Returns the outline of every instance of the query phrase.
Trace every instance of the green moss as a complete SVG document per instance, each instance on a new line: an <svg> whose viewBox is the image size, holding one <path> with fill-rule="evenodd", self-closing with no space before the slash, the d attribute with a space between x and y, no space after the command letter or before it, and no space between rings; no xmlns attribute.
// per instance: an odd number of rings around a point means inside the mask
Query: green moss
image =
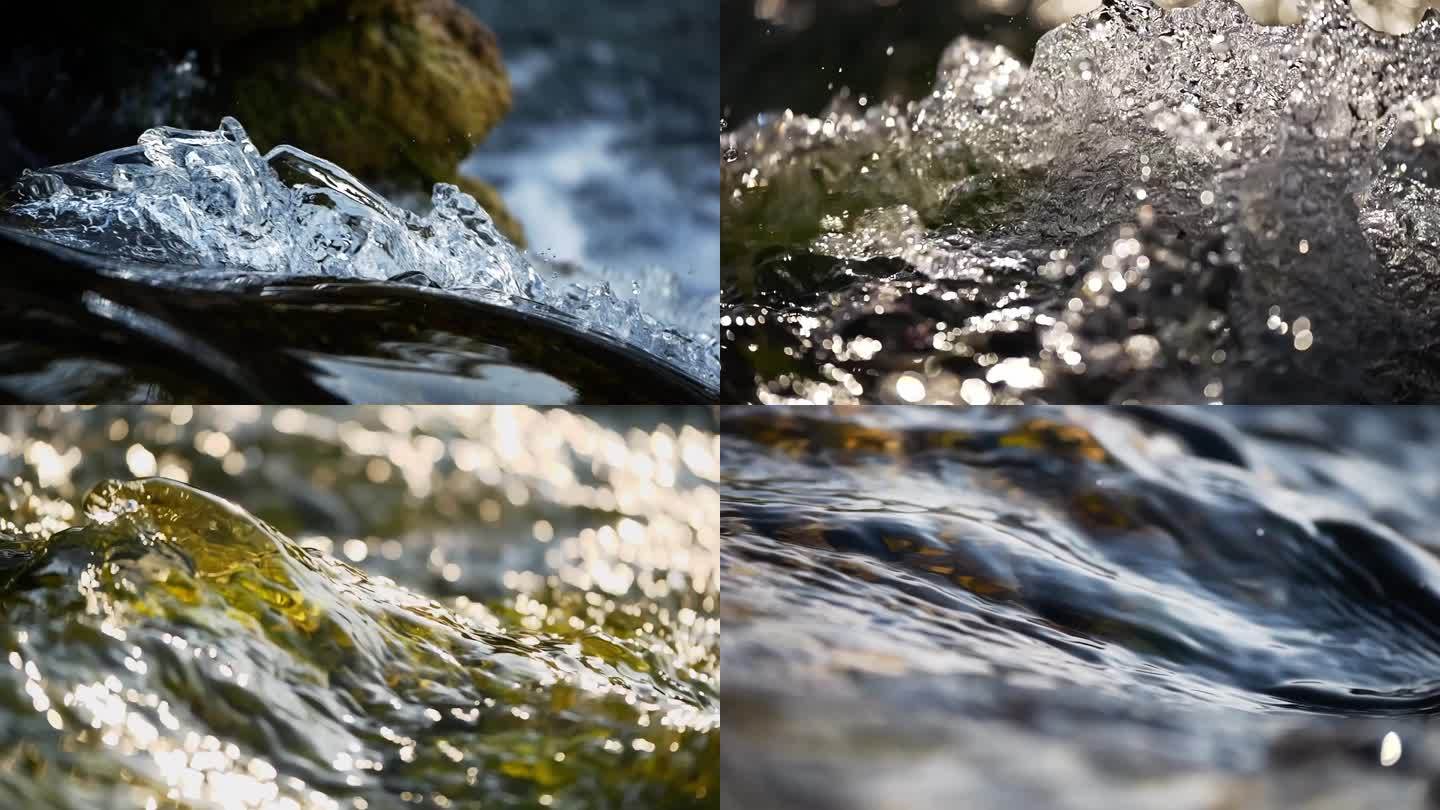
<svg viewBox="0 0 1440 810"><path fill-rule="evenodd" d="M510 87L494 37L468 13L446 1L417 4L397 2L380 13L334 21L320 28L307 27L230 48L217 97L238 117L262 148L285 142L326 157L365 179L427 194L435 182L457 182L456 167L510 109ZM523 243L521 229L490 188L477 195L505 234ZM466 191L482 190L482 183L466 180Z"/></svg>
<svg viewBox="0 0 1440 810"><path fill-rule="evenodd" d="M10 718L0 726L0 755L13 764L27 756L33 767L12 771L4 778L15 795L48 796L50 807L82 807L94 793L134 791L167 807L186 806L165 786L195 770L203 778L254 779L285 796L319 789L335 799L363 798L373 806L392 806L411 794L424 806L534 808L544 797L556 807L718 807L718 701L706 681L718 673L718 657L682 668L637 632L638 618L594 621L590 600L565 598L552 603L546 620L564 633L521 626L524 617L502 603L494 606L500 625L484 628L408 591L303 548L238 507L194 488L161 479L102 483L83 500L87 522L21 549L29 562L0 597L0 643L31 668L0 667L0 701ZM195 750L217 752L204 766L188 756ZM697 666L710 672L701 679L683 676ZM61 789L49 769L65 773Z"/></svg>

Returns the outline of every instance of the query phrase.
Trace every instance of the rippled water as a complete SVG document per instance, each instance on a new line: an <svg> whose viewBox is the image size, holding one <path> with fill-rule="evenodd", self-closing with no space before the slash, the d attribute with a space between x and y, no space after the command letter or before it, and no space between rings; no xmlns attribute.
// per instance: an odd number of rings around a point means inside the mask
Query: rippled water
<svg viewBox="0 0 1440 810"><path fill-rule="evenodd" d="M717 442L704 411L594 411L587 415L522 409L334 409L180 408L8 410L0 435L0 616L0 749L6 762L0 792L7 807L331 807L715 807L718 797Z"/></svg>
<svg viewBox="0 0 1440 810"><path fill-rule="evenodd" d="M1428 807L1440 785L1440 735L1428 719L1440 704L1440 564L1436 558L1440 495L1440 411L1428 409L1136 408L843 409L729 409L723 414L722 559L725 687L724 804L735 807Z"/></svg>
<svg viewBox="0 0 1440 810"><path fill-rule="evenodd" d="M1263 402L1428 400L1440 395L1434 359L1437 251L1435 175L1440 22L1433 15L1405 36L1380 35L1355 18L1342 0L1308 0L1298 4L1303 22L1293 26L1259 26L1232 0L1208 0L1169 11L1145 0L1113 0L1042 37L1030 66L998 47L961 37L941 59L932 94L909 105L842 93L822 116L775 114L735 123L722 138L723 393L727 400L836 402L1195 401Z"/></svg>

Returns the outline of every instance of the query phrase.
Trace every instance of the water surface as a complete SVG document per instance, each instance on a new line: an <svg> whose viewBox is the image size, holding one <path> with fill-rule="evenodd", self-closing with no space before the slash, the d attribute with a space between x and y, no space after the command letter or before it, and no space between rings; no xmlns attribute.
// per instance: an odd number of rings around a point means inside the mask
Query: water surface
<svg viewBox="0 0 1440 810"><path fill-rule="evenodd" d="M1111 0L1042 36L1029 63L1001 46L960 35L939 59L930 93L911 103L847 89L837 77L832 104L815 115L780 109L732 121L722 139L722 396L728 401L772 403L1211 402L1272 403L1433 401L1440 393L1435 362L1437 75L1440 23L1433 15L1403 36L1378 33L1356 18L1342 0L1304 0L1295 26L1261 25L1232 0L1209 0L1170 10L1146 0Z"/></svg>
<svg viewBox="0 0 1440 810"><path fill-rule="evenodd" d="M718 801L717 445L705 411L537 411L526 408L177 408L9 409L0 425L0 657L0 748L8 764L0 788L6 806L78 808L713 807Z"/></svg>
<svg viewBox="0 0 1440 810"><path fill-rule="evenodd" d="M722 767L727 807L935 807L1426 807L1440 760L1431 716L1440 704L1440 563L1435 559L1440 413L1430 409L908 408L727 410L723 415L722 558L726 729Z"/></svg>

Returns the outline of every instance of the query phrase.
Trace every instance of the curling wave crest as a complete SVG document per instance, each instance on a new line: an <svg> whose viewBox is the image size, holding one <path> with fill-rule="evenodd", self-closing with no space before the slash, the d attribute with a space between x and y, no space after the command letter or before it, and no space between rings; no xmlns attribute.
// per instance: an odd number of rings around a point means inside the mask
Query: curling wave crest
<svg viewBox="0 0 1440 810"><path fill-rule="evenodd" d="M223 285L238 276L319 277L417 281L461 294L474 295L556 320L565 320L662 359L699 380L715 380L719 374L713 310L682 301L673 278L646 276L647 290L634 283L633 296L617 295L603 280L590 283L547 282L518 249L500 234L487 212L470 196L449 183L434 186L431 212L423 217L395 206L335 164L284 144L261 155L239 122L228 116L214 132L158 127L144 132L136 145L23 175L0 207L0 225L108 258L128 260L120 272L174 284Z"/></svg>

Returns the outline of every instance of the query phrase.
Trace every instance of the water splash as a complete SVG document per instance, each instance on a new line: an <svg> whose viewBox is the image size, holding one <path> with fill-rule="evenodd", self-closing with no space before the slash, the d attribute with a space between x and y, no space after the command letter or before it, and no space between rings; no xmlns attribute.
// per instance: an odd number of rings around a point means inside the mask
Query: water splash
<svg viewBox="0 0 1440 810"><path fill-rule="evenodd" d="M1427 354L1436 341L1434 270L1440 251L1430 225L1440 214L1430 170L1439 146L1433 116L1440 59L1440 21L1433 15L1404 37L1379 34L1355 19L1340 0L1302 4L1303 24L1287 27L1260 26L1231 0L1212 0L1168 11L1143 0L1113 0L1044 36L1028 69L1000 48L961 38L943 57L933 93L905 106L840 98L824 116L766 116L723 138L726 385L745 399L999 401L1030 399L1401 399L1440 395Z"/></svg>
<svg viewBox="0 0 1440 810"><path fill-rule="evenodd" d="M477 200L450 184L436 184L430 213L422 217L394 206L338 166L290 146L279 146L262 156L235 118L226 118L215 132L158 127L144 132L136 145L24 175L7 196L3 223L43 238L103 256L143 262L128 272L173 283L224 285L236 275L377 279L418 278L444 289L487 298L553 318L564 319L666 360L699 380L718 377L717 343L705 312L678 306L674 280L664 276L646 279L656 289L653 299L615 294L604 280L590 279L588 284L548 283L499 231Z"/></svg>

